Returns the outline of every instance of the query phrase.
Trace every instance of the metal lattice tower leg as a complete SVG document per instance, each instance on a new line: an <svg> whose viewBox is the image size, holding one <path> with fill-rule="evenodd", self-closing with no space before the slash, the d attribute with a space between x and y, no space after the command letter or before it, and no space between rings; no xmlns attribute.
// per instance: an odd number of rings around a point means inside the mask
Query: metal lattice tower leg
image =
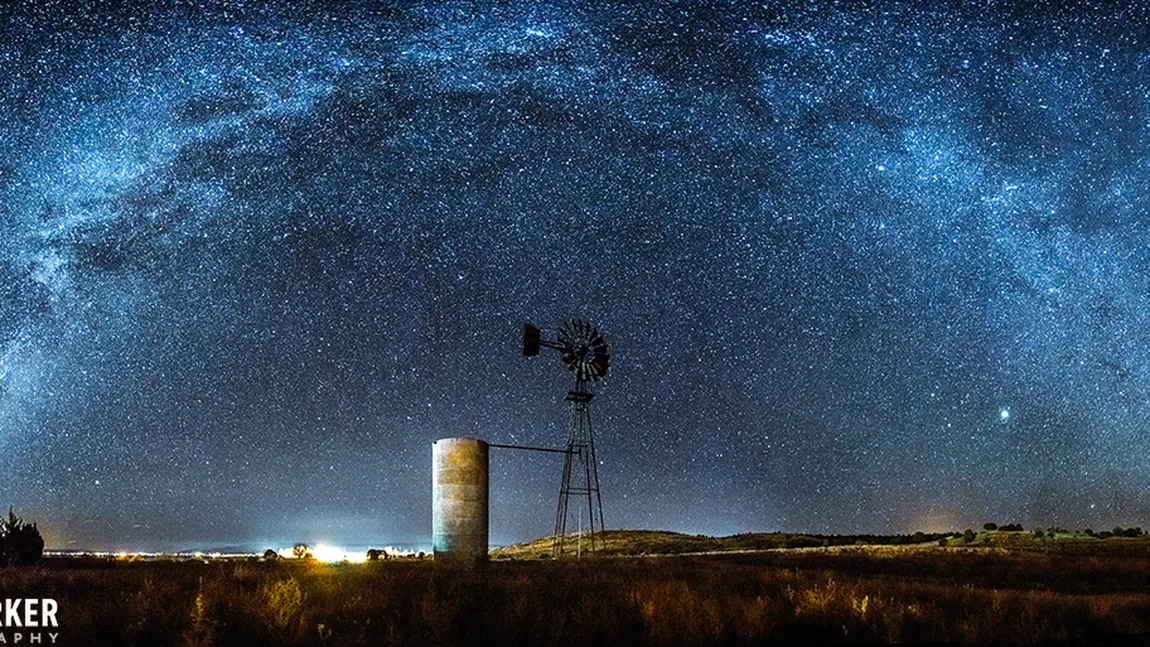
<svg viewBox="0 0 1150 647"><path fill-rule="evenodd" d="M585 381L578 380L574 391L569 392L566 399L572 403L572 421L568 437L557 510L553 550L553 557L562 556L568 529L567 523L571 496L575 495L575 506L586 504L589 523L590 545L592 552L598 548L597 539L604 530L603 516L593 435L589 407L593 394L587 391Z"/></svg>

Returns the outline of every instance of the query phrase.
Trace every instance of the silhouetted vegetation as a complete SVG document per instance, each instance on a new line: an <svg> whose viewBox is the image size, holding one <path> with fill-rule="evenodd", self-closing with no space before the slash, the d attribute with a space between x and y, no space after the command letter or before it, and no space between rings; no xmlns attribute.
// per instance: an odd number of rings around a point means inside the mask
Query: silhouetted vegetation
<svg viewBox="0 0 1150 647"><path fill-rule="evenodd" d="M43 554L44 542L35 524L24 523L15 513L11 506L7 520L0 520L0 566L6 567L31 565L39 562Z"/></svg>
<svg viewBox="0 0 1150 647"><path fill-rule="evenodd" d="M472 569L413 559L326 566L312 560L115 562L100 568L64 568L69 559L51 558L45 568L6 573L5 588L31 595L50 593L58 601L62 644L193 645L390 645L623 644L662 645L878 642L1087 642L1100 635L1150 632L1150 542L1141 538L1117 541L1037 542L1044 550L951 549L928 545L908 547L831 547L827 549L722 555L534 561L497 561Z"/></svg>

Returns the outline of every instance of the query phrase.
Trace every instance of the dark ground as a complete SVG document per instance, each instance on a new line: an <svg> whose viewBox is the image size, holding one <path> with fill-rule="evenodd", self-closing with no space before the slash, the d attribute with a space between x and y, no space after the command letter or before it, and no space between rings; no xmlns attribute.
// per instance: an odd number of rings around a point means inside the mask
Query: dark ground
<svg viewBox="0 0 1150 647"><path fill-rule="evenodd" d="M1120 644L1143 644L1150 631L1150 541L1143 539L1035 541L1003 537L969 546L850 546L729 554L549 561L500 558L477 568L465 568L414 560L392 560L360 564L327 564L292 560L142 561L57 558L31 569L10 569L0 573L0 597L52 597L59 603L59 644L198 645L361 644L432 645L511 644L797 644L893 642L1028 643L1116 641ZM9 643L16 628L5 627Z"/></svg>

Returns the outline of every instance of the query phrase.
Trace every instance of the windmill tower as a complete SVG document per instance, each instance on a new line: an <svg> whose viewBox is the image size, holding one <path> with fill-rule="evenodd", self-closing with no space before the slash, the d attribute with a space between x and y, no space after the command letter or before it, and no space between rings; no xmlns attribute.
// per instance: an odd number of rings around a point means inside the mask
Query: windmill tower
<svg viewBox="0 0 1150 647"><path fill-rule="evenodd" d="M583 514L578 510L585 504L592 551L596 549L596 532L602 533L604 526L596 457L589 405L594 396L587 387L607 375L610 359L608 345L595 327L585 321L577 319L561 325L556 341L542 340L540 329L530 324L524 325L523 354L528 357L537 356L542 346L561 352L561 359L575 378L575 388L567 393L566 400L571 403L571 424L568 434L556 513L553 557L562 555L567 537L569 515L573 502L582 525Z"/></svg>

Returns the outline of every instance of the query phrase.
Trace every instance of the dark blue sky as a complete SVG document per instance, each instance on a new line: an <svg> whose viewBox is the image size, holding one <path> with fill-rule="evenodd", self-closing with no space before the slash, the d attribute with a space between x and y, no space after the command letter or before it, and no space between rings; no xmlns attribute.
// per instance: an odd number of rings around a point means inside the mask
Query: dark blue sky
<svg viewBox="0 0 1150 647"><path fill-rule="evenodd" d="M744 531L883 532L960 529L990 521L1071 526L1150 525L1150 406L1150 21L1132 9L889 3L509 3L480 10L457 4L268 8L254 2L128 10L108 7L0 8L0 493L59 547L164 549L231 544L427 544L430 540L430 442L441 437L472 434L494 442L557 446L564 440L568 375L556 357L521 358L517 340L524 320L551 331L572 317L590 318L605 332L615 357L593 405L607 526L724 534ZM550 531L561 464L551 455L492 452L492 542L530 539Z"/></svg>

